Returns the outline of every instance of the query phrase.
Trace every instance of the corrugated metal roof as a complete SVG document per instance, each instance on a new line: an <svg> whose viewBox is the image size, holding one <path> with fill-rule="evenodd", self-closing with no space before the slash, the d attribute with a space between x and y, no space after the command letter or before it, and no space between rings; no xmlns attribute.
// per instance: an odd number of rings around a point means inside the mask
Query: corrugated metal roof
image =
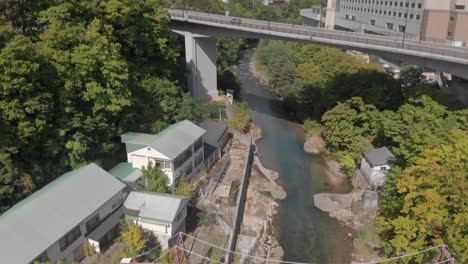
<svg viewBox="0 0 468 264"><path fill-rule="evenodd" d="M137 169L138 168L133 168L131 163L123 162L121 162L109 171L110 174L119 179L126 182L135 182L140 178L142 174L141 170Z"/></svg>
<svg viewBox="0 0 468 264"><path fill-rule="evenodd" d="M383 148L379 148L371 150L363 154L371 167L381 166L383 165L387 165L396 157L385 147L381 147Z"/></svg>
<svg viewBox="0 0 468 264"><path fill-rule="evenodd" d="M124 206L126 213L131 215L140 217L169 222L173 222L176 216L179 211L181 206L185 206L187 203L189 198L182 196L162 193L146 192L140 192L133 191L129 195L125 201Z"/></svg>
<svg viewBox="0 0 468 264"><path fill-rule="evenodd" d="M205 142L216 147L218 146L218 143L222 137L226 132L228 130L228 126L224 124L212 121L213 120L204 120L201 124L200 122L200 127L207 131L206 132L203 137Z"/></svg>
<svg viewBox="0 0 468 264"><path fill-rule="evenodd" d="M97 165L93 163L63 175L18 203L6 212L0 216L0 257L2 263L28 263L40 254L95 211L125 187L125 185Z"/></svg>
<svg viewBox="0 0 468 264"><path fill-rule="evenodd" d="M171 159L174 159L184 151L199 138L204 135L206 131L188 120L184 120L168 127L156 135L146 134L142 133L128 132L121 135L122 142L128 144L139 145L143 147L150 146L164 155Z"/></svg>

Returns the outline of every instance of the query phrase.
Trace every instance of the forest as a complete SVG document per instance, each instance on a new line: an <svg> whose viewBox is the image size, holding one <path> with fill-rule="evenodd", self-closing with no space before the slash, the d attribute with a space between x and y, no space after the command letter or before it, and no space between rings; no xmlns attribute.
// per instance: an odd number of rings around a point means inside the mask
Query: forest
<svg viewBox="0 0 468 264"><path fill-rule="evenodd" d="M185 73L177 69L183 63L183 42L167 29L168 17L162 5L151 1L92 1L84 0L62 1L37 0L31 1L7 1L0 2L0 114L0 212L65 172L91 162L96 163L108 169L124 158L119 136L124 131L157 132L173 122L185 119L198 120L195 103L185 91Z"/></svg>

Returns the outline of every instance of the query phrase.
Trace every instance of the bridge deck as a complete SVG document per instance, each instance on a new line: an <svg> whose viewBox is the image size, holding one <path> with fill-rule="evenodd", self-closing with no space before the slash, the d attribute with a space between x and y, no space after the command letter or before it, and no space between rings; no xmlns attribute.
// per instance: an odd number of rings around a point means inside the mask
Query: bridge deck
<svg viewBox="0 0 468 264"><path fill-rule="evenodd" d="M344 46L372 49L384 51L388 51L415 56L443 61L468 65L468 48L454 47L437 43L419 42L411 40L404 41L400 38L352 32L329 30L305 26L250 19L233 17L185 10L169 9L170 18L175 21L185 21L185 22L236 30L287 37L293 35L298 36L293 38L325 43L332 41L341 43Z"/></svg>

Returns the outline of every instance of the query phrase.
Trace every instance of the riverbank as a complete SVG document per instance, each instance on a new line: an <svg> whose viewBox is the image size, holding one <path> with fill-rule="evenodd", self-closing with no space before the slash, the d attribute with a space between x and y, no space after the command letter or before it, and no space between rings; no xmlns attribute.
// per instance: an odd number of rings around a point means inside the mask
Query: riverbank
<svg viewBox="0 0 468 264"><path fill-rule="evenodd" d="M378 252L376 249L379 241L376 235L374 221L377 215L377 208L366 208L366 203L364 195L364 190L368 189L367 182L364 176L357 169L352 175L353 188L350 192L345 194L329 193L320 193L314 195L314 206L324 212L328 213L330 217L337 219L339 222L355 231L356 237L353 241L353 251L352 255L354 261L370 261L378 259ZM335 160L325 156L325 172L327 183L332 186L340 185L344 181L348 179L348 176L341 172L341 164ZM304 145L304 152L316 154L316 150L325 146L323 140L318 134L312 137L308 137ZM353 236L349 232L347 236Z"/></svg>
<svg viewBox="0 0 468 264"><path fill-rule="evenodd" d="M256 78L264 85L268 85L268 78L267 74L258 69L260 68L259 67L256 56L256 53L254 52L253 56L251 56L249 63L249 70L253 75Z"/></svg>

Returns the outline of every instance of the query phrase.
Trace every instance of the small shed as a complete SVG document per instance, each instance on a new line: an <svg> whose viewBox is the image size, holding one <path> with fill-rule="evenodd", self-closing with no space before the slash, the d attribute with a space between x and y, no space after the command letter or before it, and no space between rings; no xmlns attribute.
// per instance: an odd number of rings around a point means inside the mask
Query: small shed
<svg viewBox="0 0 468 264"><path fill-rule="evenodd" d="M386 147L382 147L365 152L362 159L360 168L362 172L372 186L378 187L382 185L385 181L386 175L389 170L393 167L393 162L395 157Z"/></svg>

